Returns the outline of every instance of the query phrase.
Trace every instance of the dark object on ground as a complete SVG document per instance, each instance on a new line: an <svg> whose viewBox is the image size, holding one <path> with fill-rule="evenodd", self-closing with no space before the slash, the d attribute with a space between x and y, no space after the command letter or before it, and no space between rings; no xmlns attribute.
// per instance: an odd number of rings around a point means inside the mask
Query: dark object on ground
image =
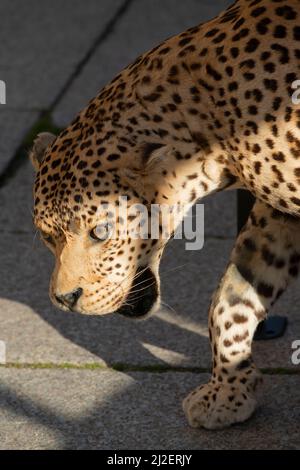
<svg viewBox="0 0 300 470"><path fill-rule="evenodd" d="M258 341L259 340L265 340L278 338L284 335L288 322L286 317L281 316L277 316L273 315L275 316L271 316L264 321L260 322L258 326L254 335L254 340Z"/></svg>

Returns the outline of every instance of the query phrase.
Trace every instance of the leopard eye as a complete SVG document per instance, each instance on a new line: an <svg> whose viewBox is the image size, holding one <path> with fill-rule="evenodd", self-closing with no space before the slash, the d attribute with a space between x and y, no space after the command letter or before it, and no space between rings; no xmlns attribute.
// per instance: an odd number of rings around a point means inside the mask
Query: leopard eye
<svg viewBox="0 0 300 470"><path fill-rule="evenodd" d="M111 237L113 226L109 223L102 223L93 228L90 232L90 236L93 240L100 241L104 241Z"/></svg>
<svg viewBox="0 0 300 470"><path fill-rule="evenodd" d="M55 245L55 242L53 236L48 233L41 231L40 233L42 238L46 243L51 243L49 244Z"/></svg>

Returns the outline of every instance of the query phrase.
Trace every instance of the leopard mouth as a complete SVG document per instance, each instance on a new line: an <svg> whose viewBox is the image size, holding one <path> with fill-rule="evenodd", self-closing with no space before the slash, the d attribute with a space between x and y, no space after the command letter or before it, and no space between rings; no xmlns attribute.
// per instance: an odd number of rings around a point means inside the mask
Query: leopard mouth
<svg viewBox="0 0 300 470"><path fill-rule="evenodd" d="M130 318L139 318L148 314L154 305L159 295L158 284L155 276L149 267L140 267L137 271L129 292L123 304L116 312L117 313Z"/></svg>

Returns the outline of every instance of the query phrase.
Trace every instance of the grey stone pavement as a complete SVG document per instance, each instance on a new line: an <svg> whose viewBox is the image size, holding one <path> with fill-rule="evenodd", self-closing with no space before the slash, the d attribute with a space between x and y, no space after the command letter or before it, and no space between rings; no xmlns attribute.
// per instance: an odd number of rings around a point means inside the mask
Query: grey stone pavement
<svg viewBox="0 0 300 470"><path fill-rule="evenodd" d="M0 366L0 449L7 449L253 449L300 449L300 368L291 364L292 342L300 338L300 295L299 282L283 296L272 312L290 316L288 330L282 339L255 343L254 353L257 363L265 372L265 381L261 393L260 406L251 421L223 431L192 430L187 425L181 409L181 401L192 388L207 380L211 359L207 331L207 310L212 293L226 265L236 232L236 193L224 193L205 200L205 242L203 250L196 252L185 251L184 242L176 240L169 244L162 262L163 301L168 305L150 319L136 322L112 316L103 317L68 314L56 310L49 301L47 291L53 260L33 230L31 218L33 172L21 148L25 141L27 147L42 113L48 112L54 125L63 128L98 90L134 58L160 41L191 26L211 18L229 4L230 0L90 0L40 1L0 0L0 77L7 85L7 105L0 105L0 280L0 340L6 343L6 365Z"/></svg>

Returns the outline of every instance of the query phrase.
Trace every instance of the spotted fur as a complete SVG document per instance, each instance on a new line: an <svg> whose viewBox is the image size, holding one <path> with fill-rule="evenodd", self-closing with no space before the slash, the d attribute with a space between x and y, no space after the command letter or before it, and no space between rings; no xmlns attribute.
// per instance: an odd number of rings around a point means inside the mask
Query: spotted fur
<svg viewBox="0 0 300 470"><path fill-rule="evenodd" d="M50 287L50 295L54 303L65 310L72 309L85 314L118 312L130 316L138 316L154 310L159 303L159 286L158 265L166 240L133 239L128 231L126 239L118 238L99 243L90 236L93 229L111 216L105 207L108 202L117 207L119 195L127 195L131 203L176 205L179 201L189 207L199 199L212 192L238 187L248 188L256 197L257 202L244 229L238 238L225 274L213 298L209 315L209 327L213 356L213 373L210 382L191 393L184 401L184 409L190 425L217 429L247 419L255 409L254 391L260 378L251 358L251 343L255 329L270 307L298 273L300 257L299 225L300 203L300 108L292 103L293 83L300 75L300 2L296 0L239 0L212 21L192 28L166 41L140 57L105 87L53 142L47 135L38 137L31 154L38 171L36 175L34 221L57 259ZM123 220L121 209L116 228L121 231Z"/></svg>

